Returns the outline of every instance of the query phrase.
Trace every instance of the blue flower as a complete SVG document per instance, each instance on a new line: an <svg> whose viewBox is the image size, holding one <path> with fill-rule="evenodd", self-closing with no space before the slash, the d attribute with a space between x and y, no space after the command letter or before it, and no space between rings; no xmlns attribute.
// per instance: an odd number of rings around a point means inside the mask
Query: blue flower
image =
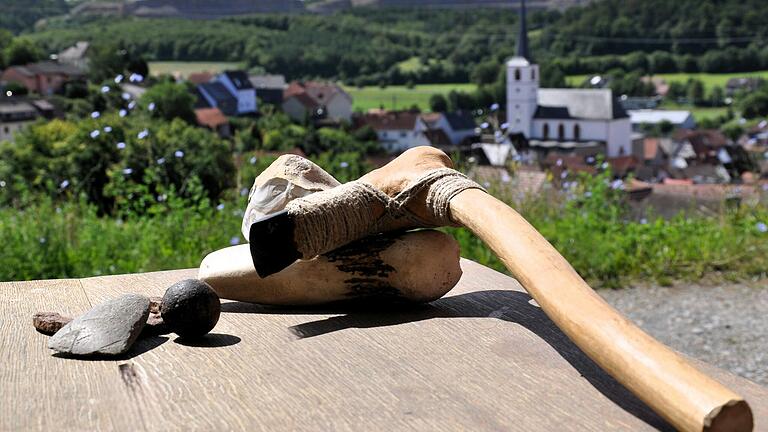
<svg viewBox="0 0 768 432"><path fill-rule="evenodd" d="M96 138L100 135L100 131L98 130L94 130L90 132L90 137L95 139Z"/></svg>
<svg viewBox="0 0 768 432"><path fill-rule="evenodd" d="M96 119L100 117L100 112L96 111L95 111L90 114L90 115L92 119Z"/></svg>
<svg viewBox="0 0 768 432"><path fill-rule="evenodd" d="M765 225L767 224L763 222L759 222L756 224L756 228L759 232L764 233L768 232L768 225Z"/></svg>
<svg viewBox="0 0 768 432"><path fill-rule="evenodd" d="M67 180L63 180L60 184L60 189L64 189L67 188L70 184L71 183Z"/></svg>
<svg viewBox="0 0 768 432"><path fill-rule="evenodd" d="M249 163L253 165L254 164L256 164L257 160L256 156L254 156L249 159Z"/></svg>
<svg viewBox="0 0 768 432"><path fill-rule="evenodd" d="M505 122L500 125L500 126L501 129L505 129L509 128L509 123Z"/></svg>
<svg viewBox="0 0 768 432"><path fill-rule="evenodd" d="M105 85L101 87L101 93L108 93L110 91L110 87Z"/></svg>
<svg viewBox="0 0 768 432"><path fill-rule="evenodd" d="M248 195L249 191L249 189L247 188L242 188L240 191L240 195L243 196L244 196Z"/></svg>
<svg viewBox="0 0 768 432"><path fill-rule="evenodd" d="M488 122L483 122L480 126L481 129L486 129L490 126Z"/></svg>
<svg viewBox="0 0 768 432"><path fill-rule="evenodd" d="M343 161L339 163L339 165L341 168L345 168L349 167L349 163L345 161Z"/></svg>
<svg viewBox="0 0 768 432"><path fill-rule="evenodd" d="M144 139L149 136L149 131L146 129L144 129L137 134L137 138L140 139Z"/></svg>
<svg viewBox="0 0 768 432"><path fill-rule="evenodd" d="M154 110L156 106L157 105L153 102L151 102L150 104L149 102L148 109L150 111L154 111Z"/></svg>
<svg viewBox="0 0 768 432"><path fill-rule="evenodd" d="M122 92L121 96L123 100L125 100L127 101L131 99L131 95L130 94L126 92Z"/></svg>
<svg viewBox="0 0 768 432"><path fill-rule="evenodd" d="M110 126L105 126L103 129L104 132L106 133L110 133L112 131L112 127Z"/></svg>
<svg viewBox="0 0 768 432"><path fill-rule="evenodd" d="M128 113L126 109L120 109L118 114L119 114L120 117L125 117Z"/></svg>
<svg viewBox="0 0 768 432"><path fill-rule="evenodd" d="M223 210L225 208L225 204L221 203L217 205L216 209L219 211Z"/></svg>
<svg viewBox="0 0 768 432"><path fill-rule="evenodd" d="M177 158L183 158L185 154L184 153L182 150L178 150L174 152L174 156Z"/></svg>
<svg viewBox="0 0 768 432"><path fill-rule="evenodd" d="M122 170L123 174L128 175L132 174L133 172L134 171L130 168L126 168Z"/></svg>
<svg viewBox="0 0 768 432"><path fill-rule="evenodd" d="M493 111L495 111L499 109L499 105L498 103L494 103L490 106L490 110Z"/></svg>
<svg viewBox="0 0 768 432"><path fill-rule="evenodd" d="M117 84L119 84L124 78L125 77L121 74L119 74L114 78L114 82Z"/></svg>
<svg viewBox="0 0 768 432"><path fill-rule="evenodd" d="M116 148L121 150L126 148L126 143L124 142L119 142L116 144Z"/></svg>
<svg viewBox="0 0 768 432"><path fill-rule="evenodd" d="M165 163L165 161L166 161L164 157L162 157L156 160L157 164L161 165Z"/></svg>
<svg viewBox="0 0 768 432"><path fill-rule="evenodd" d="M6 182L4 180L0 180L0 188L4 188L6 186Z"/></svg>
<svg viewBox="0 0 768 432"><path fill-rule="evenodd" d="M133 109L136 107L136 101L131 101L128 105L128 109L132 110Z"/></svg>
<svg viewBox="0 0 768 432"><path fill-rule="evenodd" d="M230 239L230 245L233 246L237 245L241 242L240 241L239 237L235 236Z"/></svg>
<svg viewBox="0 0 768 432"><path fill-rule="evenodd" d="M610 187L615 190L623 190L624 188L624 184L622 180L618 179L611 182Z"/></svg>

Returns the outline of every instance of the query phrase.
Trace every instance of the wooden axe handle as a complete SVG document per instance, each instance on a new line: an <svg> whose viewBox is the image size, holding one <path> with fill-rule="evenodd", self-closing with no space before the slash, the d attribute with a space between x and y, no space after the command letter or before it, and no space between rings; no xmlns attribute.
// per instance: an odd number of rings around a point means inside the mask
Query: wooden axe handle
<svg viewBox="0 0 768 432"><path fill-rule="evenodd" d="M480 190L470 189L455 196L450 203L452 218L469 229L485 242L560 329L583 351L607 372L678 429L684 431L752 431L754 418L748 405L741 397L699 371L681 356L648 335L619 313L598 296L544 237L517 212L497 199Z"/></svg>

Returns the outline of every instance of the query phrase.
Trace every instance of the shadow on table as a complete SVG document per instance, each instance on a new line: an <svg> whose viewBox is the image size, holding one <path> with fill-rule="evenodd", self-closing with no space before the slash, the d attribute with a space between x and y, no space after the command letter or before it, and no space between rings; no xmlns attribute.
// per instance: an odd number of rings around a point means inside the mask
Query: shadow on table
<svg viewBox="0 0 768 432"><path fill-rule="evenodd" d="M340 306L317 308L280 308L237 302L222 304L222 311L237 313L283 314L344 314L289 327L290 331L299 339L314 337L350 328L371 328L396 325L438 318L483 318L498 319L524 326L554 348L557 352L601 393L627 412L650 425L661 430L674 430L669 424L593 362L549 319L539 307L532 304L532 299L527 293L505 290L488 290L446 297L426 305L400 306L395 310L391 308L369 307L363 309Z"/></svg>
<svg viewBox="0 0 768 432"><path fill-rule="evenodd" d="M209 333L199 338L193 338L193 339L181 337L174 339L174 343L185 346L191 347L210 348L225 347L234 345L240 342L241 338L233 335L220 333Z"/></svg>

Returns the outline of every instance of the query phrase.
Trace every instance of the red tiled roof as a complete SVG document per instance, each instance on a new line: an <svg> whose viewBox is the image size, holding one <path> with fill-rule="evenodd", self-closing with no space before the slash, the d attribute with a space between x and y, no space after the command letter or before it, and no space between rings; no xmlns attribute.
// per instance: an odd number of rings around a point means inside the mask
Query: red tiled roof
<svg viewBox="0 0 768 432"><path fill-rule="evenodd" d="M635 156L620 156L613 158L608 158L606 161L611 165L613 173L622 176L626 175L630 171L636 168L638 162Z"/></svg>
<svg viewBox="0 0 768 432"><path fill-rule="evenodd" d="M376 130L413 130L419 117L419 113L407 111L395 111L378 114L373 114L369 113L361 115L357 120L361 125L367 125Z"/></svg>
<svg viewBox="0 0 768 432"><path fill-rule="evenodd" d="M645 138L643 143L644 145L644 160L650 160L655 159L658 152L659 140L656 138Z"/></svg>
<svg viewBox="0 0 768 432"><path fill-rule="evenodd" d="M221 110L217 108L200 108L194 110L197 122L199 125L206 126L212 129L216 129L220 126L228 123L228 120Z"/></svg>
<svg viewBox="0 0 768 432"><path fill-rule="evenodd" d="M303 82L293 81L288 86L283 93L284 99L300 95L305 95L304 99L298 99L307 107L311 99L313 106L325 105L338 94L340 94L351 100L349 95L338 85L330 82L308 81Z"/></svg>
<svg viewBox="0 0 768 432"><path fill-rule="evenodd" d="M210 82L213 78L213 74L209 72L206 71L202 72L195 72L190 74L187 79L190 82L197 85Z"/></svg>

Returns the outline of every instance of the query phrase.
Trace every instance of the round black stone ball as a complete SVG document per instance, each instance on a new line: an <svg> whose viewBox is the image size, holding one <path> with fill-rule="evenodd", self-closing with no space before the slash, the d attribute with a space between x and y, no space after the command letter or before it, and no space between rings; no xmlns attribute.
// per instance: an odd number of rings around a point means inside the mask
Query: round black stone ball
<svg viewBox="0 0 768 432"><path fill-rule="evenodd" d="M197 338L203 336L212 330L218 322L221 309L219 297L207 283L196 279L187 279L174 284L165 291L160 308L161 315L165 323L170 326L171 330L183 338Z"/></svg>

